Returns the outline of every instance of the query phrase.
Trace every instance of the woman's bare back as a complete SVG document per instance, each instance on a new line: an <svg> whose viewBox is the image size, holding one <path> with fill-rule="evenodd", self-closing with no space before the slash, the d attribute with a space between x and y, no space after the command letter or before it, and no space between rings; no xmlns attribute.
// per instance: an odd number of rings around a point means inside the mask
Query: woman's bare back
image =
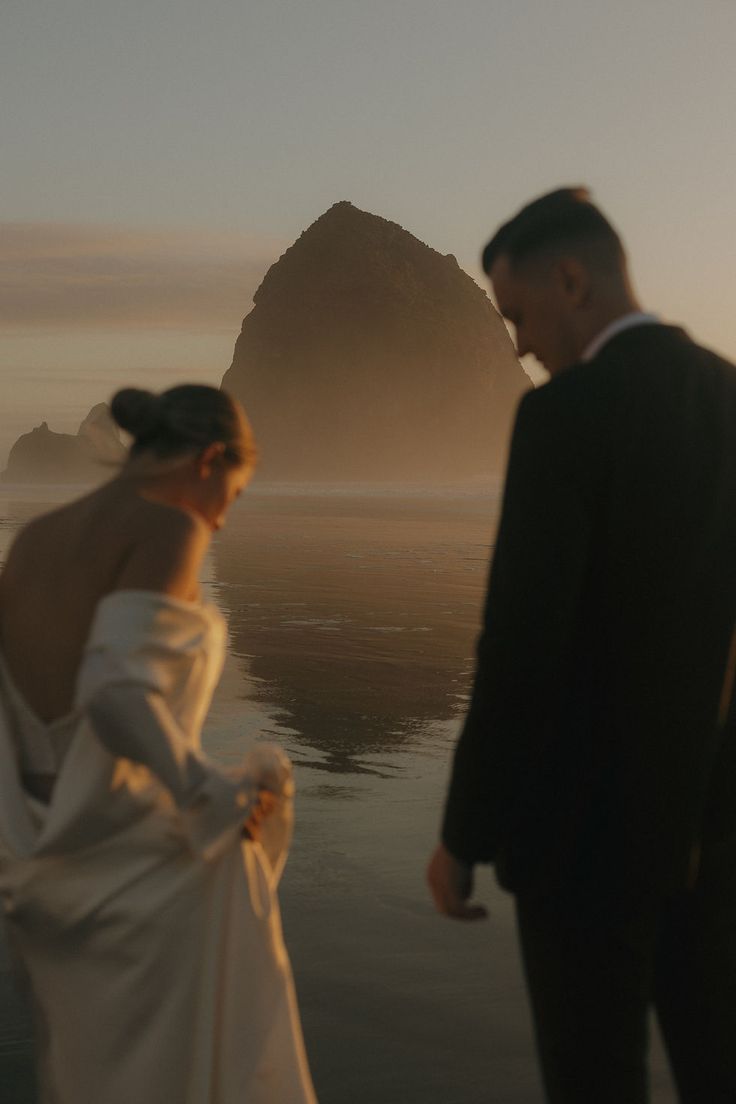
<svg viewBox="0 0 736 1104"><path fill-rule="evenodd" d="M145 498L130 480L117 478L90 494L34 519L17 535L0 580L0 646L12 679L31 709L47 724L71 712L78 669L97 603L107 592L126 588L160 590L188 600L197 600L197 576L211 534L201 520L189 512Z"/></svg>

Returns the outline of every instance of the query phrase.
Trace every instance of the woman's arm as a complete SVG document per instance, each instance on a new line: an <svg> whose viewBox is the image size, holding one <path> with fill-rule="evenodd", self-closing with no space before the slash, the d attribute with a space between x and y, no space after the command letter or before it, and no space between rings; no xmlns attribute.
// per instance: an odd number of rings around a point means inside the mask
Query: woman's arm
<svg viewBox="0 0 736 1104"><path fill-rule="evenodd" d="M166 787L183 816L193 849L207 852L229 827L241 826L259 805L259 780L222 770L198 749L192 747L175 719L160 688L121 672L119 679L114 677L93 691L82 704L97 739L111 755L146 767ZM212 533L203 521L190 512L144 500L127 553L115 580L113 590L144 590L187 601L198 596L198 579Z"/></svg>
<svg viewBox="0 0 736 1104"><path fill-rule="evenodd" d="M250 763L238 769L225 770L189 745L170 711L162 694L137 681L121 681L102 685L83 706L96 737L111 755L146 767L168 790L182 816L182 824L193 851L208 856L216 851L232 829L243 830L252 838L258 838L261 819L273 810L285 793L286 776L272 764Z"/></svg>

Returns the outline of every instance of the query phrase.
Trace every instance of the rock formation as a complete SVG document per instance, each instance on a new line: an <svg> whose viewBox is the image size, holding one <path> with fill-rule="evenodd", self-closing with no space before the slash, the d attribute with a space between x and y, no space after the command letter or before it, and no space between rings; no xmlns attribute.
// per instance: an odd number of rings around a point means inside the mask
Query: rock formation
<svg viewBox="0 0 736 1104"><path fill-rule="evenodd" d="M522 392L529 386L502 321L484 292L458 265L454 257L440 255L398 225L341 201L313 223L267 272L236 342L233 362L222 383L247 406L261 451L260 476L291 480L455 480L487 474L502 467L513 412Z"/></svg>
<svg viewBox="0 0 736 1104"><path fill-rule="evenodd" d="M1 477L4 482L35 482L52 483L97 482L111 474L110 466L123 461L126 451L106 404L100 403L93 408L83 421L76 435L53 432L45 421L17 440L10 451L7 467Z"/></svg>

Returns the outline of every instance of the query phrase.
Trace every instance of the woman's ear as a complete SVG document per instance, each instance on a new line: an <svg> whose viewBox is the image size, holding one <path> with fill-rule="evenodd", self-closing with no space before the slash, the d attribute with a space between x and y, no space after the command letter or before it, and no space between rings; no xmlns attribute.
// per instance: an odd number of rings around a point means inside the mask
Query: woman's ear
<svg viewBox="0 0 736 1104"><path fill-rule="evenodd" d="M208 478L211 473L213 468L223 457L226 447L223 442L213 442L208 445L198 454L197 461L197 471L201 478Z"/></svg>

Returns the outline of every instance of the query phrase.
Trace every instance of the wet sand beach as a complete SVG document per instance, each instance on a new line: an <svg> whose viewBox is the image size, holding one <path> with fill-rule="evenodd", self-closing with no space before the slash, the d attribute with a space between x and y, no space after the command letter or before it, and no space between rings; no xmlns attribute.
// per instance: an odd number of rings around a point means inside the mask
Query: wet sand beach
<svg viewBox="0 0 736 1104"><path fill-rule="evenodd" d="M237 507L226 530L218 536L207 569L206 592L226 614L230 627L229 655L204 736L207 749L225 762L236 762L251 739L275 739L296 763L297 832L282 884L282 909L315 1083L322 1104L540 1104L542 1099L514 930L512 899L498 890L488 869L480 870L476 896L490 907L489 920L468 926L435 916L424 883L424 867L437 833L450 756L467 699L499 494L466 490L398 495L381 488L330 489L318 495L256 487ZM23 1028L8 1022L8 1001L0 1027L0 1103L30 1099L8 1088L27 1062ZM0 504L0 534L6 541L20 521L42 507L40 502L9 495ZM656 1039L652 1067L652 1104L672 1104L674 1097Z"/></svg>

